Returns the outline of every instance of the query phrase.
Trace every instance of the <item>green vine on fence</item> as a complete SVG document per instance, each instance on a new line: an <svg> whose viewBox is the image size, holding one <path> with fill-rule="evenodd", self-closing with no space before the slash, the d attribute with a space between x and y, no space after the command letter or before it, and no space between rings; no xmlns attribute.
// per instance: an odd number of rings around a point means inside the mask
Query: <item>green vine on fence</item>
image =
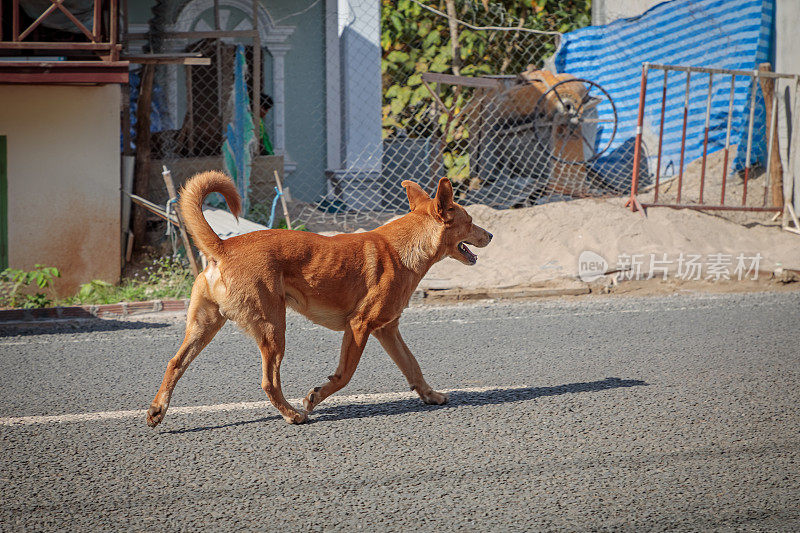
<svg viewBox="0 0 800 533"><path fill-rule="evenodd" d="M384 139L400 134L423 137L444 136L446 147L443 151L443 161L448 177L459 180L469 177L469 165L464 143L469 133L461 124L447 122L447 115L435 109L433 98L423 83L421 75L426 72L458 74L468 76L518 74L530 64L541 66L543 60L555 51L556 40L554 36L515 31L482 30L478 31L459 25L451 30L447 18L432 12L411 0L382 0L381 27L383 105L382 110L382 131ZM474 26L494 26L565 32L585 26L590 22L591 0L508 0L491 3L472 0L424 0L424 4L442 12L455 12L457 18ZM451 86L440 93L443 103L457 114L472 95L470 90L458 90ZM456 46L451 43L455 34Z"/></svg>

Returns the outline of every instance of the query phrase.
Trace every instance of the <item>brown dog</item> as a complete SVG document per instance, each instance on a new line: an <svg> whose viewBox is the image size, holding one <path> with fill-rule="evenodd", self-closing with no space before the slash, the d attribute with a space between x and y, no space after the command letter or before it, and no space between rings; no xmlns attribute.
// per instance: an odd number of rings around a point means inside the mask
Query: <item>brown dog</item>
<svg viewBox="0 0 800 533"><path fill-rule="evenodd" d="M434 391L424 380L420 367L398 332L399 318L419 282L432 265L448 255L470 266L478 259L464 244L485 247L493 236L473 223L466 211L454 202L452 185L447 178L440 180L436 197L432 199L415 182L403 181L412 212L370 232L327 237L311 233L286 230L257 231L222 241L203 217L201 206L205 197L214 191L223 195L235 216L241 211L240 199L232 181L220 172L204 172L187 181L180 199L181 212L198 248L208 257L208 265L195 281L190 299L185 338L176 355L169 361L163 381L147 413L147 423L153 428L164 419L175 385L188 366L229 318L257 340L262 356L262 389L288 423L302 423L320 402L346 385L351 379L370 334L376 337L425 404L445 404L448 396ZM298 411L286 401L281 390L280 365L284 354L286 305L294 309L316 323L344 333L339 365L326 384L311 390L303 401L305 412Z"/></svg>

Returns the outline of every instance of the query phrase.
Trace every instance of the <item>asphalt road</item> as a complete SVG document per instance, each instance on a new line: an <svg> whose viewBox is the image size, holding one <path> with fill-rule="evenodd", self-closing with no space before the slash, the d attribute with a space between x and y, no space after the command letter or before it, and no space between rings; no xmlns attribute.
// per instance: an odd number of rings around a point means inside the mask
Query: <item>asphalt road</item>
<svg viewBox="0 0 800 533"><path fill-rule="evenodd" d="M694 530L797 531L800 527L800 293L503 303L413 308L406 312L401 330L433 387L452 391L448 406L425 406L406 390L405 380L373 338L350 385L313 413L311 424L290 427L266 403L260 384L260 359L254 343L229 324L194 363L178 386L165 422L155 430L146 426L144 413L159 385L165 365L179 344L183 325L160 317L154 323L124 322L88 329L9 331L0 340L0 530L214 530L253 529L273 531L369 531ZM287 398L298 399L335 369L340 337L290 314L283 382Z"/></svg>

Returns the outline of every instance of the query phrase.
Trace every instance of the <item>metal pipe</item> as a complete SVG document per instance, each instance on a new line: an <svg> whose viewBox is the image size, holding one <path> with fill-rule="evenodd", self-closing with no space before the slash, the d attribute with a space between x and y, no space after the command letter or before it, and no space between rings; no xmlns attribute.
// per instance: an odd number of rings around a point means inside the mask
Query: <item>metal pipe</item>
<svg viewBox="0 0 800 533"><path fill-rule="evenodd" d="M706 73L710 73L727 75L732 74L738 76L753 76L753 71L698 67L691 67L668 65L650 64L650 69L678 71L687 72ZM756 74L756 77L775 78L791 79L795 76L791 74L779 74L774 72L764 71Z"/></svg>
<svg viewBox="0 0 800 533"><path fill-rule="evenodd" d="M725 210L736 211L759 212L779 212L783 209L779 207L767 207L745 206L722 206L710 205L688 204L646 203L642 203L642 207L668 207L678 209L712 210Z"/></svg>
<svg viewBox="0 0 800 533"><path fill-rule="evenodd" d="M681 200L683 172L685 153L686 133L687 126L690 90L690 83L691 71L686 71L686 83L684 107L681 147L679 173L678 182L677 201L679 204Z"/></svg>
<svg viewBox="0 0 800 533"><path fill-rule="evenodd" d="M709 134L710 114L713 83L713 73L710 73L705 119L703 153L701 167L699 199L699 204L703 204L704 184L707 159L708 138Z"/></svg>
<svg viewBox="0 0 800 533"><path fill-rule="evenodd" d="M646 91L647 81L648 63L644 63L642 68L638 114L637 121L636 135L634 148L633 171L631 189L631 197L629 200L629 206L633 212L638 204L636 197L638 191L638 180L641 151L641 143L643 123L644 106Z"/></svg>
<svg viewBox="0 0 800 533"><path fill-rule="evenodd" d="M658 202L660 181L660 170L662 158L663 133L664 129L665 113L665 106L667 93L668 71L664 69L664 74L662 94L662 100L659 131L658 153L655 180L655 188L654 201Z"/></svg>
<svg viewBox="0 0 800 533"><path fill-rule="evenodd" d="M751 87L750 110L749 119L747 145L744 181L744 188L742 200L742 206L746 205L748 181L751 162L752 139L753 135L754 123L755 104L757 79L759 71L756 70L751 73L752 78Z"/></svg>
<svg viewBox="0 0 800 533"><path fill-rule="evenodd" d="M723 167L721 194L720 204L725 205L725 191L728 166L732 121L735 86L735 75L731 74L731 82L729 102L725 147Z"/></svg>

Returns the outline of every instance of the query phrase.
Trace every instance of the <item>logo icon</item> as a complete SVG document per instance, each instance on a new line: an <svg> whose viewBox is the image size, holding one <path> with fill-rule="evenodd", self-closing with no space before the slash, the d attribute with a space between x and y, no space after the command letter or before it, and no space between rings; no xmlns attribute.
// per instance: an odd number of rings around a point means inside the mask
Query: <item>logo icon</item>
<svg viewBox="0 0 800 533"><path fill-rule="evenodd" d="M578 277L583 281L589 283L603 277L608 268L608 264L604 258L598 254L592 251L586 250L581 253L578 259Z"/></svg>

